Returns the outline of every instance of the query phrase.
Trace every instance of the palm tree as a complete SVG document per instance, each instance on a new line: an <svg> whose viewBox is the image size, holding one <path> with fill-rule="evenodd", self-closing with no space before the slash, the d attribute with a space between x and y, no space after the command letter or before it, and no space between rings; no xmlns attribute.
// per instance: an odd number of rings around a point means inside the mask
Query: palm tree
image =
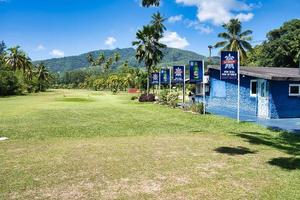
<svg viewBox="0 0 300 200"><path fill-rule="evenodd" d="M226 30L226 32L222 32L217 36L226 40L217 43L214 47L216 48L223 47L222 50L234 51L238 51L240 55L241 61L245 61L247 59L247 55L246 51L248 51L252 49L252 45L248 42L252 40L251 36L252 32L251 30L247 30L242 32L242 27L241 22L237 19L231 19L228 23L223 25L223 26Z"/></svg>
<svg viewBox="0 0 300 200"><path fill-rule="evenodd" d="M36 70L36 76L39 82L39 88L41 92L43 89L43 85L45 82L49 82L52 77L50 73L44 64L45 63L41 63L37 65Z"/></svg>
<svg viewBox="0 0 300 200"><path fill-rule="evenodd" d="M104 64L103 66L104 74L107 76L109 72L111 67L114 63L114 59L112 57L108 58L108 59Z"/></svg>
<svg viewBox="0 0 300 200"><path fill-rule="evenodd" d="M115 53L114 58L115 58L115 62L118 62L119 61L121 57L119 53L117 53L119 52Z"/></svg>
<svg viewBox="0 0 300 200"><path fill-rule="evenodd" d="M91 64L89 65L94 66L95 62L94 56L90 53L87 55L87 61Z"/></svg>
<svg viewBox="0 0 300 200"><path fill-rule="evenodd" d="M163 23L167 19L163 18L163 16L158 12L154 14L153 14L152 18L151 23L154 28L156 33L157 33L156 37L159 39L163 37L163 34L166 29L166 28Z"/></svg>
<svg viewBox="0 0 300 200"><path fill-rule="evenodd" d="M24 75L27 69L30 69L31 65L31 61L20 48L21 47L17 46L8 49L8 53L4 56L4 61L6 65L10 67L13 71L19 70L23 70Z"/></svg>
<svg viewBox="0 0 300 200"><path fill-rule="evenodd" d="M149 84L150 74L154 66L156 66L161 60L163 56L163 52L160 50L166 47L166 45L162 44L159 42L159 38L157 38L158 33L157 32L157 28L152 25L147 25L142 28L142 30L138 30L137 34L136 32L136 37L137 41L132 42L133 46L137 46L136 53L136 57L139 62L144 62L146 66L147 70L147 94L149 94L149 89L150 85Z"/></svg>
<svg viewBox="0 0 300 200"><path fill-rule="evenodd" d="M146 7L155 6L159 6L160 4L160 0L143 0L142 3L143 6Z"/></svg>
<svg viewBox="0 0 300 200"><path fill-rule="evenodd" d="M103 64L104 63L106 59L103 53L102 53L100 54L99 55L97 60L97 64L95 65L99 65L99 66Z"/></svg>

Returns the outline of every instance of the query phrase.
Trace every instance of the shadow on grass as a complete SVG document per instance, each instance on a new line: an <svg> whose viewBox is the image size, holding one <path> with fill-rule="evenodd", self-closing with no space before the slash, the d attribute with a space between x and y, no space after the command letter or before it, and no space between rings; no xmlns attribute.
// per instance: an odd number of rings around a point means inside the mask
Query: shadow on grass
<svg viewBox="0 0 300 200"><path fill-rule="evenodd" d="M275 158L269 161L268 163L271 165L279 167L283 169L290 170L300 170L300 158L296 158L290 157L292 158L282 157L278 157L280 158Z"/></svg>
<svg viewBox="0 0 300 200"><path fill-rule="evenodd" d="M284 157L274 158L267 162L269 164L273 166L277 166L283 169L290 170L295 170L300 169L300 158L295 156L300 156L300 135L294 134L287 132L282 132L281 130L277 130L277 133L275 134L273 129L273 132L260 133L258 132L249 132L233 133L233 134L242 138L246 141L252 144L259 145L265 145L286 153L294 157Z"/></svg>
<svg viewBox="0 0 300 200"><path fill-rule="evenodd" d="M297 135L286 132L279 132L278 134L274 134L270 132L266 133L252 132L243 132L239 133L232 133L235 135L240 137L244 139L248 142L252 144L269 146L273 148L277 149L291 155L295 156L300 155L300 135Z"/></svg>
<svg viewBox="0 0 300 200"><path fill-rule="evenodd" d="M253 154L257 152L255 151L253 151L248 148L239 146L237 147L220 147L214 150L216 151L216 152L230 155L235 156L233 155L238 155Z"/></svg>

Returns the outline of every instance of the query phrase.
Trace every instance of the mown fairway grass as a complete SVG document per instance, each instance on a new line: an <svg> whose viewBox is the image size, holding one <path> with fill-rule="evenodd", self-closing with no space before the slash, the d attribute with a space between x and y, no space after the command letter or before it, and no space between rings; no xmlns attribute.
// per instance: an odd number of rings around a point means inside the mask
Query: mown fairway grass
<svg viewBox="0 0 300 200"><path fill-rule="evenodd" d="M10 137L8 141L0 142L0 199L192 199L300 199L300 138L284 133L271 131L253 124L247 123L238 124L233 120L210 115L202 116L185 113L180 110L152 104L142 104L129 100L130 96L125 94L113 95L106 93L77 90L56 90L47 93L18 97L0 98L0 136Z"/></svg>

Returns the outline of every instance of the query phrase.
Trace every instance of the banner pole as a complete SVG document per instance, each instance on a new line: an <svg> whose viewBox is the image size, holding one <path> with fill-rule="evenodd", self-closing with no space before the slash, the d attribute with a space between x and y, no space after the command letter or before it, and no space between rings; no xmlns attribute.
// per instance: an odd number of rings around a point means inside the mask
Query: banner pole
<svg viewBox="0 0 300 200"><path fill-rule="evenodd" d="M205 68L205 62L203 59L202 64L202 78L203 82L202 80L203 88L203 113L205 116L206 112L206 93L205 88L206 90L205 83L205 79L204 81L205 75L205 70L204 72Z"/></svg>
<svg viewBox="0 0 300 200"><path fill-rule="evenodd" d="M160 93L157 95L160 95L161 91L161 71L159 69L159 89L158 93Z"/></svg>
<svg viewBox="0 0 300 200"><path fill-rule="evenodd" d="M186 66L184 65L183 79L183 105L185 108L185 72Z"/></svg>
<svg viewBox="0 0 300 200"><path fill-rule="evenodd" d="M171 94L172 86L172 77L171 79L172 70L173 69L169 68L169 80L170 78L169 83L169 88L170 86L169 91Z"/></svg>
<svg viewBox="0 0 300 200"><path fill-rule="evenodd" d="M238 54L238 59L237 57L238 61L238 101L237 105L238 103L237 108L237 120L239 124L240 120L240 60L239 51Z"/></svg>

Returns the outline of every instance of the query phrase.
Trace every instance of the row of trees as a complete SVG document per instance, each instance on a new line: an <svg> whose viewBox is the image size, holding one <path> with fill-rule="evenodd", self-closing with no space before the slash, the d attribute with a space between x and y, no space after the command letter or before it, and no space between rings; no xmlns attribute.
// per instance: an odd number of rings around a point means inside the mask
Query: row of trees
<svg viewBox="0 0 300 200"><path fill-rule="evenodd" d="M7 49L5 43L2 41L0 44L0 96L20 94L30 92L28 93L34 92L45 91L49 87L52 76L43 63L37 65L33 65L30 58L26 54L25 52L21 50L19 46L10 48Z"/></svg>
<svg viewBox="0 0 300 200"><path fill-rule="evenodd" d="M100 65L92 66L86 69L83 69L66 72L64 74L56 76L56 83L53 87L60 88L66 88L70 89L73 88L90 89L98 91L103 90L110 90L115 93L119 91L124 91L130 88L137 88L141 90L145 90L147 82L146 83L147 76L145 71L141 69L132 67L129 66L127 61L123 62L125 63L115 70L112 70L110 66L109 68L107 63L103 61L104 64ZM119 56L117 54L112 57L117 61ZM106 59L110 64L112 63L110 58ZM99 55L99 57L103 57L103 55ZM92 57L88 56L88 60Z"/></svg>

